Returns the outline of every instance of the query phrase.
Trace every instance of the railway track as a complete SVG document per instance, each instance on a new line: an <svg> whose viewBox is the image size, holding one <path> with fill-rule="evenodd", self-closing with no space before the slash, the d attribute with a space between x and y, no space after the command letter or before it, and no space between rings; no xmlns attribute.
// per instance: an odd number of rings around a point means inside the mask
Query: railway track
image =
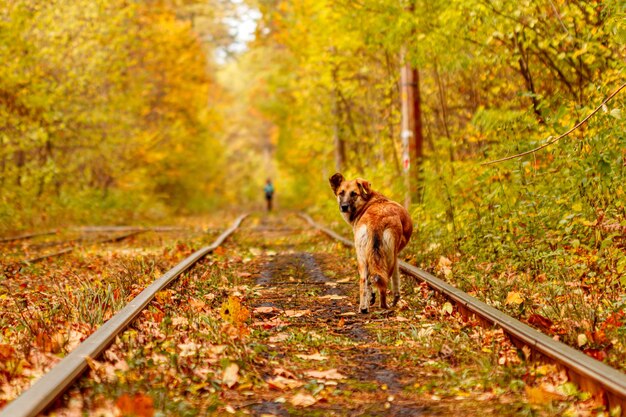
<svg viewBox="0 0 626 417"><path fill-rule="evenodd" d="M196 251L156 280L139 294L125 307L117 313L70 353L60 362L17 398L8 404L0 413L0 417L34 417L43 411L75 381L88 367L87 358L95 358L109 346L118 334L128 326L150 302L154 298L155 294L167 286L201 259L219 246L236 230L247 215L242 215L210 245Z"/></svg>
<svg viewBox="0 0 626 417"><path fill-rule="evenodd" d="M420 280L455 304L459 312L468 316L475 316L488 327L496 326L502 329L519 348L526 346L531 350L531 358L555 363L567 370L569 377L585 391L600 395L610 407L620 406L624 409L626 394L626 376L612 368L578 351L560 343L468 295L433 276L402 261L401 268L404 273ZM85 357L95 358L103 352L123 329L127 327L150 302L156 293L164 288L199 260L219 246L239 227L245 216L241 216L212 244L195 252L148 287L67 356L59 364L0 412L0 417L17 417L38 415L66 390L88 367ZM315 261L307 254L295 255L314 278L313 282L290 277L285 281L272 283L268 287L276 288L297 287L329 289L328 281L315 266ZM311 226L347 246L353 246L350 240L317 223L308 215L299 215ZM364 339L362 325L357 321L346 323L344 330L355 334ZM344 281L337 281L329 290L342 292L339 288L352 285ZM338 316L343 323L343 317L350 318L352 313L344 308ZM262 273L258 283L264 285L266 279ZM291 295L285 295L285 299L295 302ZM270 262L270 272L274 273L273 269ZM293 273L290 265L289 274Z"/></svg>
<svg viewBox="0 0 626 417"><path fill-rule="evenodd" d="M177 232L186 230L185 228L172 226L139 227L129 226L89 226L72 229L82 234L108 234L113 233L114 235L96 239L83 237L68 241L62 241L48 242L37 245L30 245L31 248L38 247L43 248L57 246L68 246L53 252L45 253L17 261L18 263L31 264L70 253L83 246L88 245L96 245L108 243L119 242L142 233L153 232L160 233ZM48 232L32 233L12 237L8 237L0 239L0 244L10 243L15 241L32 239L38 237L59 234L58 230Z"/></svg>
<svg viewBox="0 0 626 417"><path fill-rule="evenodd" d="M46 259L60 256L72 252L80 246L71 246L61 250L27 259L22 260L21 262L26 264L30 264L34 263L39 262ZM144 232L143 230L136 230L123 234L90 241L86 243L90 245L94 245L115 242L119 242Z"/></svg>
<svg viewBox="0 0 626 417"><path fill-rule="evenodd" d="M46 232L41 232L24 234L20 235L5 237L0 238L0 243L6 243L15 241L31 239L37 237L50 235L57 234L57 231L44 231Z"/></svg>
<svg viewBox="0 0 626 417"><path fill-rule="evenodd" d="M601 397L610 408L620 407L624 416L626 411L626 375L611 367L569 346L557 341L546 335L490 306L456 288L427 272L400 260L400 268L404 273L421 281L450 300L464 316L475 316L484 325L501 327L518 348L528 347L531 351L531 358L546 362L556 363L567 371L569 379L576 383L585 391ZM354 246L352 241L317 223L309 216L305 214L300 214L310 225L343 244L350 247Z"/></svg>

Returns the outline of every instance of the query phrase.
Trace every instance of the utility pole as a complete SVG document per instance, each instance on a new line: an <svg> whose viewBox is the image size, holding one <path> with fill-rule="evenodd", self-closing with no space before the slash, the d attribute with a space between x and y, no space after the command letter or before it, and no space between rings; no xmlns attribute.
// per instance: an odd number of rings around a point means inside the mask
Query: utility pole
<svg viewBox="0 0 626 417"><path fill-rule="evenodd" d="M401 67L401 111L402 115L401 134L403 154L402 158L403 164L405 188L405 207L409 207L412 201L420 202L422 189L421 168L423 156L423 140L422 117L419 84L419 72L410 62L407 57L407 46L403 46L400 59ZM407 11L413 15L415 5L411 4ZM415 37L415 29L410 36Z"/></svg>

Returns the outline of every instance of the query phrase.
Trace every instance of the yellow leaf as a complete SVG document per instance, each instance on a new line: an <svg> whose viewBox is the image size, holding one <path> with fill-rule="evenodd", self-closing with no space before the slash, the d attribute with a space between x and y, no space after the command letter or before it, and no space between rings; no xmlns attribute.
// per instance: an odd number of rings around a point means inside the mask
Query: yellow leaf
<svg viewBox="0 0 626 417"><path fill-rule="evenodd" d="M242 305L240 299L235 296L229 296L227 301L223 303L220 313L223 319L228 322L239 328L243 326L245 322L249 319L250 315L249 311L246 307Z"/></svg>
<svg viewBox="0 0 626 417"><path fill-rule="evenodd" d="M530 403L535 404L547 404L553 401L562 399L562 396L556 393L548 391L541 387L533 387L525 386L525 391L527 396Z"/></svg>
<svg viewBox="0 0 626 417"><path fill-rule="evenodd" d="M328 357L320 354L318 353L314 353L316 354L309 355L301 354L297 354L296 357L306 360L313 360L320 361L324 361L328 359Z"/></svg>
<svg viewBox="0 0 626 417"><path fill-rule="evenodd" d="M516 305L520 305L524 300L524 299L521 294L522 293L512 291L508 293L505 303L507 305L512 305L510 304Z"/></svg>

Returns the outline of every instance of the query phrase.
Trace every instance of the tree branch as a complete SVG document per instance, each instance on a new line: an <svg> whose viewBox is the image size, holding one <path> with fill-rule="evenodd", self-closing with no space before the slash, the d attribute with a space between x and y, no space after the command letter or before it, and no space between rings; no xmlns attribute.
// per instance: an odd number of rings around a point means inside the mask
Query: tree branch
<svg viewBox="0 0 626 417"><path fill-rule="evenodd" d="M531 150L507 157L487 162L481 163L481 165L486 166L513 159L534 153L551 145L563 138L567 136L585 123L596 113L609 101L623 89L626 88L626 83L624 83L616 90L611 94L594 110L581 121L569 130L568 131L553 139L550 139L544 144Z"/></svg>

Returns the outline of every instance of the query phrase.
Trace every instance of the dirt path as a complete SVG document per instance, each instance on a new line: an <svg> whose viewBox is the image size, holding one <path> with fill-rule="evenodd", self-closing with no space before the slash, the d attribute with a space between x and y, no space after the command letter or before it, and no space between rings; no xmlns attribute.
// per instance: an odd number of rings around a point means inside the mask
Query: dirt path
<svg viewBox="0 0 626 417"><path fill-rule="evenodd" d="M229 241L168 289L158 293L154 302L98 361L92 361L90 374L81 380L50 415L59 416L110 416L131 415L150 417L155 415L180 416L228 415L279 416L433 416L594 415L594 402L564 382L564 375L555 368L526 364L500 331L481 328L456 316L451 306L423 286L403 276L403 298L397 309L384 311L374 307L368 316L357 313L357 269L353 251L328 239L293 214L253 215Z"/></svg>

